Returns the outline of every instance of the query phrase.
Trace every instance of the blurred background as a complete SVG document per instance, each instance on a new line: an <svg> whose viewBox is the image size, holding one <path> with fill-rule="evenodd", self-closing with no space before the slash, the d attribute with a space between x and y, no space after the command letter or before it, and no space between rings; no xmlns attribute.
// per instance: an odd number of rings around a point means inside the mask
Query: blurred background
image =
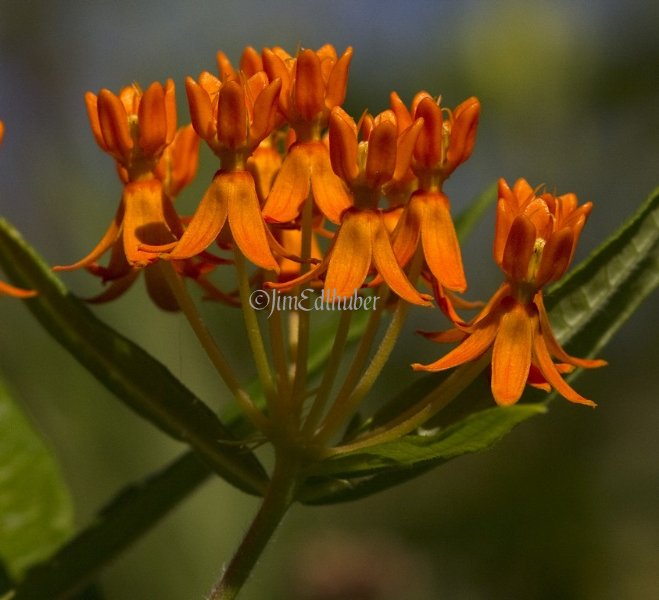
<svg viewBox="0 0 659 600"><path fill-rule="evenodd" d="M36 0L1 0L0 5L0 117L7 127L0 155L0 213L15 224L50 264L71 264L94 246L115 212L121 189L110 158L99 151L88 128L83 92L173 78L177 84L180 122L188 120L183 83L185 76L215 69L215 52L221 48L236 63L244 46L318 47L327 42L354 50L346 107L353 115L385 109L392 89L408 102L421 89L440 95L451 108L470 95L479 96L483 109L475 152L446 185L456 213L497 177L522 178L596 203L576 260L600 244L659 185L659 9L655 1L406 1L290 0L284 3L247 0L221 2ZM306 600L473 599L655 599L659 589L659 391L657 294L643 305L602 354L611 366L582 376L575 387L600 404L595 411L556 400L548 415L522 425L490 452L459 459L419 479L369 499L330 508L294 507L245 591L245 598ZM0 373L55 452L72 491L79 526L88 523L97 509L127 481L138 480L183 450L130 413L49 338L19 302L0 299ZM216 480L201 489L105 571L100 581L109 599L179 600L203 597L235 547L257 506L253 499ZM149 350L213 407L221 407L222 391L181 317L156 312L138 285L119 301L94 309L99 316ZM487 298L501 278L490 258L493 227L492 210L463 249L471 298ZM245 346L232 314L208 305L204 313L241 364L248 364L240 349ZM438 355L427 342L415 341L396 351L385 382L411 379L406 364ZM217 164L205 148L197 182L183 194L181 206L193 209ZM97 294L98 283L82 272L63 277L76 294Z"/></svg>

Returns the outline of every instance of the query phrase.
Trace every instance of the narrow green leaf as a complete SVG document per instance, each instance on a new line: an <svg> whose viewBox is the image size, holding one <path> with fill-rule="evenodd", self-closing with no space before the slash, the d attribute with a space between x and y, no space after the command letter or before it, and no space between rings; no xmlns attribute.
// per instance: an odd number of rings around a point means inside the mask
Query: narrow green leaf
<svg viewBox="0 0 659 600"><path fill-rule="evenodd" d="M586 260L549 291L546 301L554 333L561 342L569 345L570 350L579 356L592 356L603 347L646 297L650 295L659 285L659 189L657 189L630 219Z"/></svg>
<svg viewBox="0 0 659 600"><path fill-rule="evenodd" d="M25 301L28 307L46 330L101 382L129 407L168 435L191 446L218 474L237 487L251 494L261 494L267 482L267 475L254 455L236 443L234 438L209 407L196 397L160 363L138 346L97 319L85 304L69 293L61 282L36 253L5 220L0 219L0 263L9 277L19 286L39 291L39 296Z"/></svg>
<svg viewBox="0 0 659 600"><path fill-rule="evenodd" d="M28 566L49 556L72 532L72 504L65 484L62 479L57 465L52 455L16 404L12 400L4 387L0 384L0 558L13 577L18 579Z"/></svg>
<svg viewBox="0 0 659 600"><path fill-rule="evenodd" d="M125 489L101 512L93 523L65 545L49 560L30 569L16 590L12 600L33 600L37 598L46 598L53 600L68 598L74 593L82 590L96 578L101 568L108 564L111 560L153 526L183 499L201 484L210 474L210 470L192 452L184 454L168 466L145 480Z"/></svg>
<svg viewBox="0 0 659 600"><path fill-rule="evenodd" d="M516 425L532 416L546 412L546 407L544 403L539 404L519 404L509 407L494 407L471 415L459 422L442 430L421 435L408 435L398 440L381 444L337 457L323 462L319 467L320 474L351 477L377 473L384 470L409 468L431 462L435 466L461 455L480 451L488 448L512 430Z"/></svg>

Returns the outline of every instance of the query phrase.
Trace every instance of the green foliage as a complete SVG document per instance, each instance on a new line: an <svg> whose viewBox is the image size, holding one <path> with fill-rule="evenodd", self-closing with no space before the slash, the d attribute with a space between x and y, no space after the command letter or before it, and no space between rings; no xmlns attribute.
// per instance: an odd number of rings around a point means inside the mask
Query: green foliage
<svg viewBox="0 0 659 600"><path fill-rule="evenodd" d="M72 505L66 486L62 479L57 465L51 453L14 402L4 387L0 384L0 558L12 576L19 578L28 566L49 556L72 532Z"/></svg>
<svg viewBox="0 0 659 600"><path fill-rule="evenodd" d="M82 364L122 401L141 416L175 439L189 444L221 477L252 495L261 493L267 481L265 472L254 455L235 443L235 439L210 408L195 396L159 362L135 344L96 318L87 307L70 293L37 254L6 221L0 219L0 261L5 271L25 288L38 290L38 296L26 303L30 309L46 330Z"/></svg>

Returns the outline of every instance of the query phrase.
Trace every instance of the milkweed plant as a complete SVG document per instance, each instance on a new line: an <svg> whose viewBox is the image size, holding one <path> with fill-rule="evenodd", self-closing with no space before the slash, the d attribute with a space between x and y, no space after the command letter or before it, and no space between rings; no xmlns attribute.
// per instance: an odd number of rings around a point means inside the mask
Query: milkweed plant
<svg viewBox="0 0 659 600"><path fill-rule="evenodd" d="M573 380L582 370L605 367L604 344L659 282L656 269L659 211L656 193L583 263L572 267L576 246L596 204L524 178L497 181L457 217L443 185L471 157L477 138L481 104L474 96L451 108L426 90L407 100L392 91L387 111L352 115L344 110L352 52L328 46L289 53L281 48L245 49L236 68L222 51L217 53L217 71L184 80L191 123L180 127L173 80L85 94L84 102L96 145L114 161L120 184L118 207L96 245L83 257L62 256L60 265L50 267L4 219L0 224L0 262L7 278L0 285L1 302L23 302L50 334L137 415L188 448L177 460L151 476L127 499L120 495L88 529L47 537L54 514L45 511L38 536L3 531L0 554L7 572L2 599L66 598L79 592L101 568L213 474L246 492L263 500L234 557L217 557L224 566L207 596L212 600L236 598L283 516L296 503L323 505L364 497L412 478L455 457L488 448L522 421L546 411L550 400L573 402L575 410L591 410L597 402ZM97 318L92 305L115 301L142 279L154 309L183 314L219 377L222 410L217 414L153 357ZM481 302L465 296L469 281L460 252L475 221L490 210L496 214L492 257L501 272L501 286ZM421 334L437 358L428 363L408 352L411 386L388 397L371 395L396 346ZM196 176L200 144L211 149L217 169L191 215L177 211L177 198ZM237 350L203 320L200 303L220 316L212 322L242 321L246 350ZM67 272L80 269L99 280L99 293L83 300L66 288ZM18 410L2 392L0 449L24 431L17 425L2 425ZM2 468L17 472L0 486L19 486L26 480L15 451L1 451ZM433 315L437 331L416 332L404 325L411 309ZM32 494L31 503L53 503L46 485L42 496ZM12 135L11 115L4 115L0 134ZM246 356L253 362L247 370L235 358Z"/></svg>

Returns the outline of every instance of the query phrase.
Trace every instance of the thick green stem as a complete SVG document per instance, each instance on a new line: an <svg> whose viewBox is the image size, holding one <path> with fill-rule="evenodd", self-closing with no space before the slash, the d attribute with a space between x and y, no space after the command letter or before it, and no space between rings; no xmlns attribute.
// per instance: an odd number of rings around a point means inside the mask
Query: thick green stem
<svg viewBox="0 0 659 600"><path fill-rule="evenodd" d="M231 600L236 598L249 577L254 567L272 536L294 499L297 484L298 470L298 461L294 456L283 452L278 452L272 477L267 491L260 508L237 551L209 595L208 600Z"/></svg>

